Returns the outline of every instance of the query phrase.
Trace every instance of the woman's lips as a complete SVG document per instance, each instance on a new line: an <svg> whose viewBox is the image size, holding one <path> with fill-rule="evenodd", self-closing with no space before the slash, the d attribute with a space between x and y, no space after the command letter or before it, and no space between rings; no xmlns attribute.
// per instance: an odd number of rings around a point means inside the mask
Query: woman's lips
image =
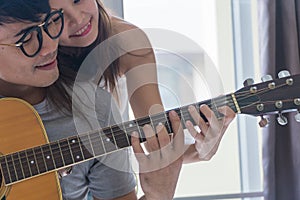
<svg viewBox="0 0 300 200"><path fill-rule="evenodd" d="M74 34L69 37L82 37L86 35L90 32L92 27L91 25L91 21L89 21L86 25Z"/></svg>

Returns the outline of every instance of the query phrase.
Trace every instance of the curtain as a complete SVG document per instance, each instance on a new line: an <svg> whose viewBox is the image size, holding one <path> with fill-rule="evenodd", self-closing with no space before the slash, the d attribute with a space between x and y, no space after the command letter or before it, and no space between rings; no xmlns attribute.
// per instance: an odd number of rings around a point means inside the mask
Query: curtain
<svg viewBox="0 0 300 200"><path fill-rule="evenodd" d="M263 74L270 74L275 78L278 72L282 70L289 70L292 74L296 74L300 73L299 59L300 19L300 0L257 0L258 6L259 31L260 47L260 60ZM265 200L300 200L300 124L295 121L294 117L295 113L291 113L287 115L289 122L286 126L279 125L276 121L276 117L271 117L269 126L263 130L263 159L264 183Z"/></svg>

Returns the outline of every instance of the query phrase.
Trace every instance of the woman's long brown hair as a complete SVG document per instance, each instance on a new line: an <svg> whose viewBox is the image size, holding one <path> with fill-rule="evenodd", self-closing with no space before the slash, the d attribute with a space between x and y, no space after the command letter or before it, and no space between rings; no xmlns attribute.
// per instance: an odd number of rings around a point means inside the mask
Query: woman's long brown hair
<svg viewBox="0 0 300 200"><path fill-rule="evenodd" d="M90 45L87 47L71 47L59 46L58 51L58 66L60 71L60 75L57 81L52 85L47 88L47 97L50 103L54 105L56 109L62 111L65 113L71 113L72 109L72 99L70 91L71 91L78 71L82 63L88 54L98 45L105 40L108 39L112 32L112 28L109 14L108 14L100 0L96 0L98 5L99 12L98 35L97 39ZM117 59L112 63L110 64L108 68L104 70L103 76L99 80L99 81L103 79L106 85L112 90L116 87L116 79L119 73L119 59ZM110 50L108 48L106 52L102 52L106 56L101 56L104 58L109 59L111 53L115 51L112 46Z"/></svg>

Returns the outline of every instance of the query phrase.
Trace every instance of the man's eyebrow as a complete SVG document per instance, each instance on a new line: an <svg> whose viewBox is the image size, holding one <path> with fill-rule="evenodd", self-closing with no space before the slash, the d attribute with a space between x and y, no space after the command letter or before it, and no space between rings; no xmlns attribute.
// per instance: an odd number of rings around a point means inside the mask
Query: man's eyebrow
<svg viewBox="0 0 300 200"><path fill-rule="evenodd" d="M27 32L34 27L36 26L31 26L26 28L25 28L20 31L16 34L13 36L16 37L22 35Z"/></svg>

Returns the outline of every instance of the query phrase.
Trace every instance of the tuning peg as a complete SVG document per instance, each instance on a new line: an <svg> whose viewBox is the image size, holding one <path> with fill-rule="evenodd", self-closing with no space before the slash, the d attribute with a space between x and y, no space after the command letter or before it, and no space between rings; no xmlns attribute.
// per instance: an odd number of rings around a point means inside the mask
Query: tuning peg
<svg viewBox="0 0 300 200"><path fill-rule="evenodd" d="M283 126L287 124L288 122L287 118L286 117L281 114L283 113L279 113L277 119L278 123Z"/></svg>
<svg viewBox="0 0 300 200"><path fill-rule="evenodd" d="M278 75L279 78L284 78L290 76L290 72L287 70L283 70L279 72Z"/></svg>
<svg viewBox="0 0 300 200"><path fill-rule="evenodd" d="M261 116L261 120L259 122L259 126L262 128L267 127L269 123L269 119L264 117L265 116Z"/></svg>
<svg viewBox="0 0 300 200"><path fill-rule="evenodd" d="M298 109L296 116L295 114L295 120L298 122L300 122L300 114Z"/></svg>
<svg viewBox="0 0 300 200"><path fill-rule="evenodd" d="M254 84L254 80L251 78L246 79L243 83L243 85L246 86L244 87L249 86Z"/></svg>
<svg viewBox="0 0 300 200"><path fill-rule="evenodd" d="M272 76L267 74L268 75L264 75L261 79L263 82L267 82L268 81L273 80Z"/></svg>

